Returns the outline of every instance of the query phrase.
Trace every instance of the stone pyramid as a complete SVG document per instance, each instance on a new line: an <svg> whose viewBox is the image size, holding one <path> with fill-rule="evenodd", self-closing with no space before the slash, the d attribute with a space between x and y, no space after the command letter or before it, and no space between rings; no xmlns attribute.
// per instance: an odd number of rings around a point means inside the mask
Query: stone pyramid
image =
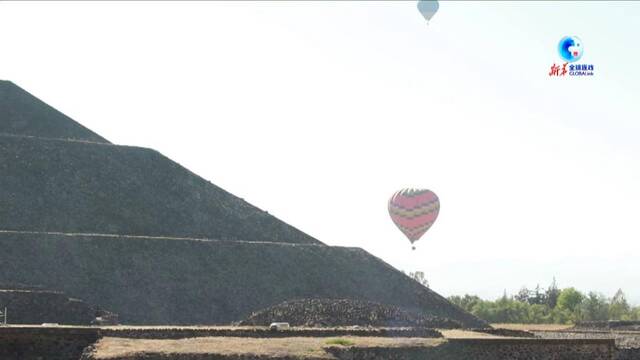
<svg viewBox="0 0 640 360"><path fill-rule="evenodd" d="M457 321L468 327L480 327L486 324L362 249L329 246L199 177L154 150L114 145L31 95L11 82L0 81L0 283L20 283L57 290L118 313L122 322L132 324L225 324L243 319L253 312L288 300L304 298L347 298L372 301Z"/></svg>

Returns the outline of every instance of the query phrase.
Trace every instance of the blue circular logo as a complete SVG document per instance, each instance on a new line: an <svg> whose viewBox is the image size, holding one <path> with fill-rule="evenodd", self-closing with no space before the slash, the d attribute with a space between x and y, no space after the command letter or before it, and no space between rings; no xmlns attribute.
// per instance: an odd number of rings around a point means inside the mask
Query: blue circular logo
<svg viewBox="0 0 640 360"><path fill-rule="evenodd" d="M574 36L564 36L560 41L558 45L558 51L562 59L568 62L573 62L578 61L582 57L583 53L583 48L582 41L578 37Z"/></svg>

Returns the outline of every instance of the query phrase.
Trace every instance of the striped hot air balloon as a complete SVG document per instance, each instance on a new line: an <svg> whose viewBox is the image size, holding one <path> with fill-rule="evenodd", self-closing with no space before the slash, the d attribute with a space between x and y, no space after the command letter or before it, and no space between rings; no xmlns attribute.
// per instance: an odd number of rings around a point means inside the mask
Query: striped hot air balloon
<svg viewBox="0 0 640 360"><path fill-rule="evenodd" d="M425 189L402 189L394 194L388 202L388 209L392 220L398 228L402 231L412 244L419 239L434 223L438 215L440 207L440 202L436 194L429 190Z"/></svg>

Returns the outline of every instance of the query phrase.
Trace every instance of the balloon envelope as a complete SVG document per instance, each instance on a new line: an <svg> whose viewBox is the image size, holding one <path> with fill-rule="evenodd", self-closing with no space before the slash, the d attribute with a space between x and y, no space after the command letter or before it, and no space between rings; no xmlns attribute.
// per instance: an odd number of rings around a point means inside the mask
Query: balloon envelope
<svg viewBox="0 0 640 360"><path fill-rule="evenodd" d="M425 189L402 189L394 194L388 202L388 209L392 220L395 224L405 235L412 243L418 240L434 223L439 213L440 206L440 202L436 194L429 190Z"/></svg>
<svg viewBox="0 0 640 360"><path fill-rule="evenodd" d="M439 4L437 0L419 0L417 6L420 12L427 21L429 21L435 14L438 10L439 8Z"/></svg>

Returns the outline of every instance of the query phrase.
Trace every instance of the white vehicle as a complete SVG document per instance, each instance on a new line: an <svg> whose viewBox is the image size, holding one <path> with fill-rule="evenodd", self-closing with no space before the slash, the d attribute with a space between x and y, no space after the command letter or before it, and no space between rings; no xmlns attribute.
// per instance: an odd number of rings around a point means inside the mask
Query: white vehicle
<svg viewBox="0 0 640 360"><path fill-rule="evenodd" d="M287 322L273 322L275 323L271 323L269 327L270 329L275 331L288 329L290 328L290 324Z"/></svg>

